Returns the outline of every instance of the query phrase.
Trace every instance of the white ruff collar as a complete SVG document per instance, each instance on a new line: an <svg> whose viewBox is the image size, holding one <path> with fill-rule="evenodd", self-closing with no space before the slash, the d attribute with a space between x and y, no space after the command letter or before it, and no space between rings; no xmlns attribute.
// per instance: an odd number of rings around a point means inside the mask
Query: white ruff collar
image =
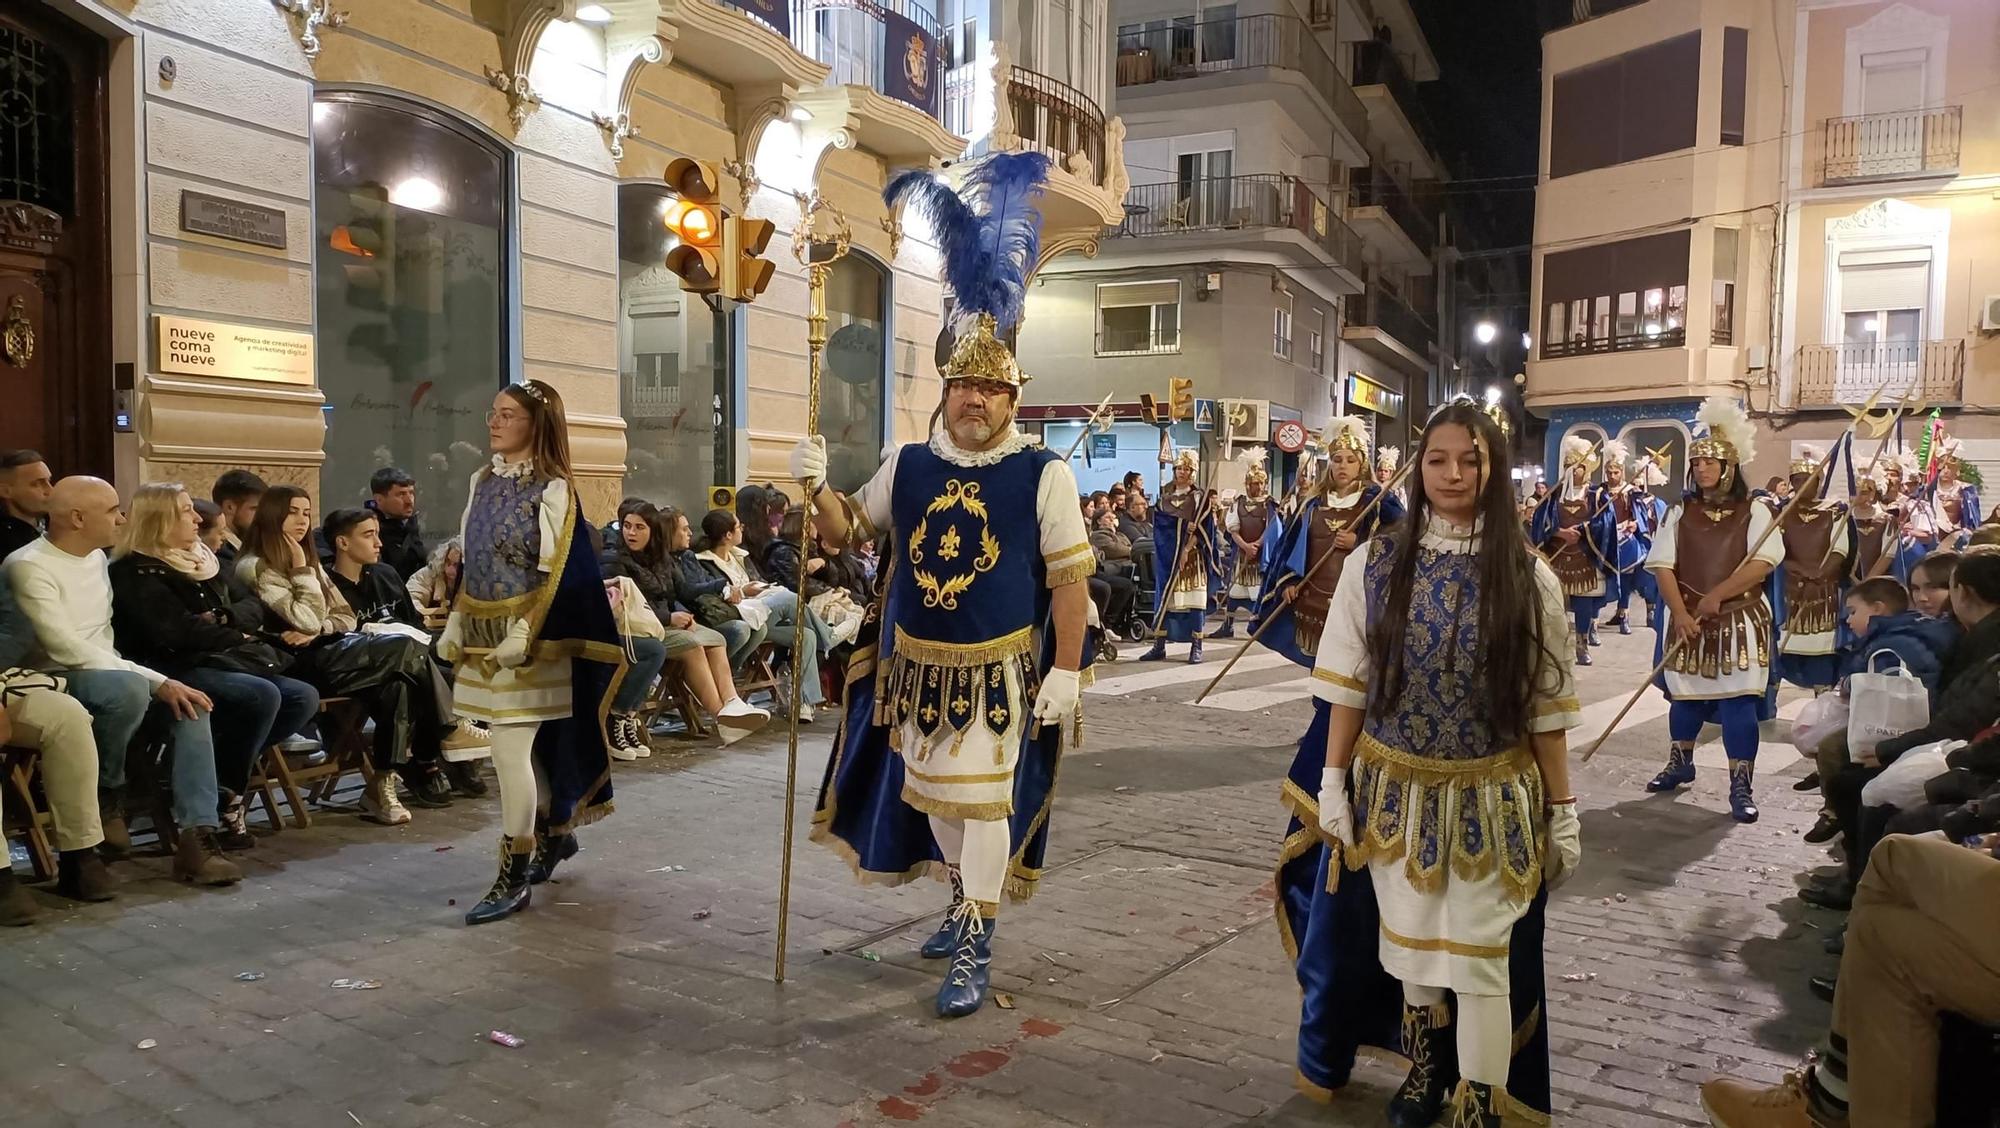
<svg viewBox="0 0 2000 1128"><path fill-rule="evenodd" d="M1474 554L1479 550L1479 535L1483 526L1483 517L1477 517L1470 527L1456 525L1433 513L1428 516L1420 541L1423 547L1441 552L1460 554Z"/></svg>
<svg viewBox="0 0 2000 1128"><path fill-rule="evenodd" d="M532 457L513 463L507 462L502 455L494 454L491 463L491 472L495 476L513 479L524 478L532 472L534 464Z"/></svg>
<svg viewBox="0 0 2000 1128"><path fill-rule="evenodd" d="M1350 493L1346 494L1331 495L1326 504L1333 508L1343 509L1350 508L1358 503L1364 492L1365 487L1358 487Z"/></svg>
<svg viewBox="0 0 2000 1128"><path fill-rule="evenodd" d="M1035 445L1035 441L1024 432L1014 428L1006 438L992 448L975 452L964 451L953 442L948 431L941 430L932 435L929 446L934 453L954 465L970 468L995 465L1007 457Z"/></svg>

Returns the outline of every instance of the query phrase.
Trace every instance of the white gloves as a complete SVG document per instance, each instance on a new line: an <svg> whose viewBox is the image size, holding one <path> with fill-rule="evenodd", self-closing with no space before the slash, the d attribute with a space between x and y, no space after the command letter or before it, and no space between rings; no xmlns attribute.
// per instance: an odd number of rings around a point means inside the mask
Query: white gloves
<svg viewBox="0 0 2000 1128"><path fill-rule="evenodd" d="M524 619L515 619L501 644L492 652L493 661L502 668L515 669L528 662L530 637L528 622Z"/></svg>
<svg viewBox="0 0 2000 1128"><path fill-rule="evenodd" d="M1573 874L1581 861L1580 822L1575 802L1552 806L1549 824L1549 851L1544 861L1546 886L1552 891L1561 885Z"/></svg>
<svg viewBox="0 0 2000 1128"><path fill-rule="evenodd" d="M810 435L800 440L793 449L790 458L790 470L793 478L816 486L824 481L827 467L827 458L824 436Z"/></svg>
<svg viewBox="0 0 2000 1128"><path fill-rule="evenodd" d="M1323 768L1320 790L1317 798L1320 828L1345 846L1351 847L1356 843L1348 790L1347 769L1330 767Z"/></svg>
<svg viewBox="0 0 2000 1128"><path fill-rule="evenodd" d="M457 665L463 654L463 622L460 614L454 611L449 614L445 625L436 642L436 651L439 658L447 664Z"/></svg>
<svg viewBox="0 0 2000 1128"><path fill-rule="evenodd" d="M1033 710L1034 719L1039 723L1058 724L1075 712L1080 699L1081 686L1079 672L1053 668L1043 678Z"/></svg>

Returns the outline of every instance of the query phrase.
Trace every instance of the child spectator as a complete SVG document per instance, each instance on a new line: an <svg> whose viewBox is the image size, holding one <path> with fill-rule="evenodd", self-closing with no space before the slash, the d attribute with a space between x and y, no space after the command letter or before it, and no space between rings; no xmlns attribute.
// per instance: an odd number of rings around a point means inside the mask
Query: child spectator
<svg viewBox="0 0 2000 1128"><path fill-rule="evenodd" d="M1852 674L1869 671L1871 661L1882 651L1889 651L1935 695L1938 688L1938 678L1945 656L1956 641L1959 630L1951 620L1925 616L1911 607L1911 594L1893 577L1876 577L1857 584L1846 596L1846 623L1857 640L1841 650L1839 671L1843 690Z"/></svg>

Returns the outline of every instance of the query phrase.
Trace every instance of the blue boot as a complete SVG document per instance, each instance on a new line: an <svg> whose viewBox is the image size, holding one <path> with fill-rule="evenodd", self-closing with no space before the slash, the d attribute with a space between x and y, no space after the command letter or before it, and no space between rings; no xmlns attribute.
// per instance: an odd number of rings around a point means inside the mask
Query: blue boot
<svg viewBox="0 0 2000 1128"><path fill-rule="evenodd" d="M528 873L529 883L540 884L549 880L560 863L574 857L580 850L578 840L573 832L558 836L551 836L544 833L538 833Z"/></svg>
<svg viewBox="0 0 2000 1128"><path fill-rule="evenodd" d="M485 895L464 917L469 926L500 920L529 906L531 893L529 875L532 853L516 851L517 839L502 835L500 869L494 884Z"/></svg>
<svg viewBox="0 0 2000 1128"><path fill-rule="evenodd" d="M952 915L955 933L951 964L940 985L936 998L937 1015L944 1018L961 1017L974 1013L983 1005L989 988L991 929L975 903L967 900Z"/></svg>
<svg viewBox="0 0 2000 1128"><path fill-rule="evenodd" d="M948 870L952 893L952 899L947 913L934 933L923 944L920 949L921 956L926 959L940 959L951 955L955 942L955 919L965 898L961 873L957 866L950 866Z"/></svg>
<svg viewBox="0 0 2000 1128"><path fill-rule="evenodd" d="M1233 615L1229 615L1224 618L1221 629L1212 636L1216 638L1231 638L1235 637L1235 633Z"/></svg>
<svg viewBox="0 0 2000 1128"><path fill-rule="evenodd" d="M1160 661L1166 658L1166 643L1164 635L1157 635L1152 647L1141 657L1140 661Z"/></svg>
<svg viewBox="0 0 2000 1128"><path fill-rule="evenodd" d="M1693 751L1692 744L1675 743L1670 746L1669 756L1666 767L1647 784L1646 790L1650 792L1671 791L1694 782L1696 773L1692 757Z"/></svg>
<svg viewBox="0 0 2000 1128"><path fill-rule="evenodd" d="M1752 823L1757 821L1759 813L1752 792L1752 784L1754 773L1754 761L1746 759L1731 759L1729 763L1730 783L1730 801L1732 818L1739 823Z"/></svg>
<svg viewBox="0 0 2000 1128"><path fill-rule="evenodd" d="M1200 664L1203 660L1203 638L1198 635L1192 640L1188 664Z"/></svg>

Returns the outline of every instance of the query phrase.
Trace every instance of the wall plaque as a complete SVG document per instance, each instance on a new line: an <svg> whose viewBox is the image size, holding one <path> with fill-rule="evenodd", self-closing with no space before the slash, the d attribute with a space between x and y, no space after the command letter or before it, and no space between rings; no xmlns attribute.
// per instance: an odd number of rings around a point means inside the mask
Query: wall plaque
<svg viewBox="0 0 2000 1128"><path fill-rule="evenodd" d="M180 225L182 230L281 250L287 247L286 211L282 208L269 207L215 196L191 190L183 190L181 194Z"/></svg>
<svg viewBox="0 0 2000 1128"><path fill-rule="evenodd" d="M158 372L199 375L307 386L314 385L314 339L310 333L289 331L157 314L156 323Z"/></svg>

